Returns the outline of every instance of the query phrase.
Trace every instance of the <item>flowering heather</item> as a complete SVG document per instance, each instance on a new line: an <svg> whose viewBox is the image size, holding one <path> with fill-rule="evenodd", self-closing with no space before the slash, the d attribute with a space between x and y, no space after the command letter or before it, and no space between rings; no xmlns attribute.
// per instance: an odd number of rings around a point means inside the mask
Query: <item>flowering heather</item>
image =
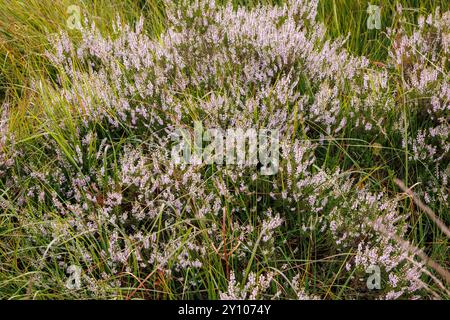
<svg viewBox="0 0 450 320"><path fill-rule="evenodd" d="M31 73L20 95L7 91L0 121L0 208L2 217L0 249L6 256L0 260L0 297L17 297L106 298L176 299L181 298L236 299L448 299L448 237L394 183L396 177L404 182L449 226L450 118L448 75L450 12L437 8L411 16L400 4L388 9L391 22L373 40L386 44L377 62L373 55L362 55L352 45L352 34L334 35L317 0L289 0L251 7L207 0L185 0L176 2L164 1L164 27L155 34L144 9L132 20L117 12L115 21L99 21L86 11L81 30L69 30L63 24L56 33L46 34L45 48L38 54L46 71ZM276 130L279 134L279 164L275 175L261 175L261 163L176 162L172 160L173 133L181 129L193 137L198 120L208 129ZM73 265L81 269L78 289L65 284ZM380 287L373 290L368 285L369 270L375 266L379 269Z"/></svg>
<svg viewBox="0 0 450 320"><path fill-rule="evenodd" d="M13 142L13 137L11 137L11 133L9 132L8 119L9 121L8 112L8 106L3 104L2 109L2 115L0 121L0 176L6 175L6 171L12 166L14 161L13 157L14 157L13 151L7 149L11 149Z"/></svg>

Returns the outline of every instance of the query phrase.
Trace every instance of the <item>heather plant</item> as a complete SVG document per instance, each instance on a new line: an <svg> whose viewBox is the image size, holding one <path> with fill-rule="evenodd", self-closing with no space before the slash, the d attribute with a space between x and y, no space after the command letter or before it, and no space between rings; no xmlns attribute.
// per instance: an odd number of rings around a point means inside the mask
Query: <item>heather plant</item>
<svg viewBox="0 0 450 320"><path fill-rule="evenodd" d="M381 36L380 43L388 42L384 64L349 48L350 35L329 36L332 32L319 13L324 4L316 0L289 0L276 4L245 5L202 0L185 0L176 2L164 1L164 28L158 34L147 22L144 8L134 20L117 14L109 26L101 25L86 12L80 30L61 29L47 35L47 45L38 60L46 65L46 72L31 73L21 98L11 88L11 103L3 105L0 126L0 233L3 239L0 245L0 296L18 298L65 298L166 299L189 298L231 299L391 299L448 298L448 282L415 250L419 247L444 266L448 266L448 238L393 185L394 177L404 180L447 224L448 220L449 131L448 46L449 13L436 8L426 16L410 16L400 4L390 12L396 23ZM177 162L172 158L173 135L178 129L193 137L199 120L208 129L276 130L279 134L279 159L276 173L269 175L261 174L262 163ZM368 270L375 266L380 270L381 287L372 291L367 284ZM69 272L82 270L74 285L68 285ZM26 114L23 127L18 124L21 112ZM195 154L195 145L186 145Z"/></svg>
<svg viewBox="0 0 450 320"><path fill-rule="evenodd" d="M14 139L9 130L8 119L9 121L8 110L8 105L4 104L2 107L2 117L0 121L0 176L5 176L9 168L13 165L14 159Z"/></svg>

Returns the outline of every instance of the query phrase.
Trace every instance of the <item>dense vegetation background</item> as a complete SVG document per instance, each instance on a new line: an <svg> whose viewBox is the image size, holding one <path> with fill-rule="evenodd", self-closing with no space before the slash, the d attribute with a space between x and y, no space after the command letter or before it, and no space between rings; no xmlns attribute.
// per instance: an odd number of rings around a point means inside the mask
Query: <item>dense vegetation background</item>
<svg viewBox="0 0 450 320"><path fill-rule="evenodd" d="M450 120L448 64L450 15L447 1L372 1L381 8L381 29L368 29L367 0L207 1L0 0L0 299L114 298L121 299L233 298L317 299L448 299L448 237L436 221L449 226ZM263 176L252 166L175 166L166 153L171 147L169 132L177 128L191 128L199 119L208 127L273 128L282 132L280 170L275 176ZM434 222L396 182L401 179L436 215ZM374 265L381 267L381 289L367 289L368 267ZM73 4L80 9L82 30L68 28ZM74 267L81 271L80 282L72 283Z"/></svg>

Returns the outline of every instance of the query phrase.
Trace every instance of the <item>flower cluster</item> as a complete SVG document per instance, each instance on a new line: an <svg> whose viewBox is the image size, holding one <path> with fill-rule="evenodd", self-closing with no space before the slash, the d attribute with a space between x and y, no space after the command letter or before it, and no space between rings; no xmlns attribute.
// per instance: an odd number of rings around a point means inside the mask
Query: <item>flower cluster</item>
<svg viewBox="0 0 450 320"><path fill-rule="evenodd" d="M4 104L0 109L1 113L0 124L0 178L5 175L7 170L13 165L14 159L16 152L14 149L14 138L10 132L8 123L9 119L8 109L8 105Z"/></svg>

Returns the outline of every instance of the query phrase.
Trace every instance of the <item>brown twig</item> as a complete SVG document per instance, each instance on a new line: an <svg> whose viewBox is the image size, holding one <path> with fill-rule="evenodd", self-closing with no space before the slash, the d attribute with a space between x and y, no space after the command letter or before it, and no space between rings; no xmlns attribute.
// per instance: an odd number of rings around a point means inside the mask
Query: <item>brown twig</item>
<svg viewBox="0 0 450 320"><path fill-rule="evenodd" d="M450 273L444 268L437 263L432 259L425 254L425 252L406 241L394 233L389 232L384 228L377 226L377 230L392 238L401 245L403 249L408 251L416 255L427 265L443 277L449 286L450 284Z"/></svg>
<svg viewBox="0 0 450 320"><path fill-rule="evenodd" d="M437 217L435 213L418 198L411 189L407 188L404 183L400 180L396 178L394 181L405 193L412 197L413 200L419 208L427 214L430 218L449 239L450 237L450 231L444 223Z"/></svg>

